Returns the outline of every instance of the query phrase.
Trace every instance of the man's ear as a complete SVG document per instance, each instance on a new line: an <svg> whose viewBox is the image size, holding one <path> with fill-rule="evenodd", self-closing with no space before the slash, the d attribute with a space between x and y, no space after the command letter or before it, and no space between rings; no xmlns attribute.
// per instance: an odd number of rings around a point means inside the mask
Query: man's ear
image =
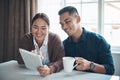
<svg viewBox="0 0 120 80"><path fill-rule="evenodd" d="M77 23L80 23L81 19L80 16L77 16Z"/></svg>
<svg viewBox="0 0 120 80"><path fill-rule="evenodd" d="M48 31L50 28L50 26L48 26Z"/></svg>

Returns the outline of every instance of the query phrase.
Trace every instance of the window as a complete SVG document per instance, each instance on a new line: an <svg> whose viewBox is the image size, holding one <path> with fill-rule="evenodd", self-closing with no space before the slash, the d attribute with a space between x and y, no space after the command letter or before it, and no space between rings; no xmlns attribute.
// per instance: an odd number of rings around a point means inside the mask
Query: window
<svg viewBox="0 0 120 80"><path fill-rule="evenodd" d="M106 0L104 3L104 35L109 42L114 46L120 46L120 35L119 37L120 31L120 0L119 2L112 0L110 1Z"/></svg>
<svg viewBox="0 0 120 80"><path fill-rule="evenodd" d="M92 31L100 34L112 45L113 49L118 50L120 51L120 35L119 37L120 31L120 0L51 0L38 0L38 12L43 12L47 14L50 18L51 24L50 31L57 33L63 41L67 36L67 34L62 30L60 25L59 23L59 19L58 12L62 7L70 5L71 6L73 6L77 8L79 13L81 17L81 25L90 31Z"/></svg>
<svg viewBox="0 0 120 80"><path fill-rule="evenodd" d="M67 36L67 34L61 29L61 25L59 23L59 19L58 12L64 5L64 0L38 0L38 12L42 12L48 15L50 19L50 31L56 33L60 36L61 40L64 40Z"/></svg>
<svg viewBox="0 0 120 80"><path fill-rule="evenodd" d="M76 7L80 15L81 19L81 26L86 28L87 29L91 31L97 32L98 24L97 25L98 21L98 6L97 8L98 5L96 0L82 0L84 1L80 0L76 0L76 2L72 0L65 0L66 6L72 6Z"/></svg>

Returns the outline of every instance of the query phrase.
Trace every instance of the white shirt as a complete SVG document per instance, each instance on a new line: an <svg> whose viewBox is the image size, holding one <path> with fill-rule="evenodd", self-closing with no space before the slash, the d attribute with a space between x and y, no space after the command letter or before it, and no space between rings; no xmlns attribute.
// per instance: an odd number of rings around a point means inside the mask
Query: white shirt
<svg viewBox="0 0 120 80"><path fill-rule="evenodd" d="M42 61L43 65L47 64L51 61L49 61L48 50L48 34L47 34L44 41L43 42L42 46L39 48L39 47L34 37L33 36L33 41L35 48L38 52L42 52L41 53L44 58Z"/></svg>

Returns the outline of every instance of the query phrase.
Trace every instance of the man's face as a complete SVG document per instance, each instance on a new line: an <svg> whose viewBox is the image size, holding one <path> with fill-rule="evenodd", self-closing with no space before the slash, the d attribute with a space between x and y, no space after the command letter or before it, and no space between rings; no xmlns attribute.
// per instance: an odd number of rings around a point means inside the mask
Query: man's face
<svg viewBox="0 0 120 80"><path fill-rule="evenodd" d="M60 15L60 23L63 30L70 36L74 35L77 30L78 26L79 23L78 18L77 16L71 15L67 12L66 12Z"/></svg>
<svg viewBox="0 0 120 80"><path fill-rule="evenodd" d="M46 34L47 35L49 28L48 29L49 26L48 25L43 19L39 18L35 20L32 25L32 35L36 38L34 39L38 42L43 42L45 38Z"/></svg>

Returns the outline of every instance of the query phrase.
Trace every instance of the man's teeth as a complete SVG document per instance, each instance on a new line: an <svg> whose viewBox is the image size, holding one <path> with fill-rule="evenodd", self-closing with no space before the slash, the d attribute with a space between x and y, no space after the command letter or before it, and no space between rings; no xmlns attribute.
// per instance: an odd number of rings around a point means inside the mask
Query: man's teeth
<svg viewBox="0 0 120 80"><path fill-rule="evenodd" d="M66 32L69 32L69 29L67 29Z"/></svg>

